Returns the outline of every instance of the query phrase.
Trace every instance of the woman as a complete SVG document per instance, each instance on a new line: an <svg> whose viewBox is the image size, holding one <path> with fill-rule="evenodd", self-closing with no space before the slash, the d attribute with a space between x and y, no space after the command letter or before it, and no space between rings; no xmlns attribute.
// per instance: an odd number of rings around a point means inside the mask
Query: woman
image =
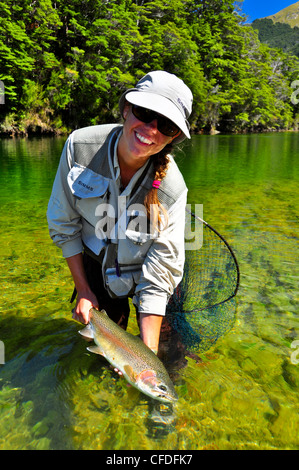
<svg viewBox="0 0 299 470"><path fill-rule="evenodd" d="M192 93L182 80L164 71L154 71L143 77L133 89L129 89L122 95L119 105L124 121L123 125L110 125L92 126L74 131L67 140L61 158L47 212L50 235L56 245L60 247L71 271L77 294L76 306L73 311L73 318L86 324L89 320L90 307L105 309L110 317L122 327L126 329L129 313L128 297L132 297L137 311L141 338L153 351L157 352L161 327L168 299L182 278L184 259L184 219L187 190L181 174L169 153L173 145L190 137L188 121L192 107Z"/></svg>

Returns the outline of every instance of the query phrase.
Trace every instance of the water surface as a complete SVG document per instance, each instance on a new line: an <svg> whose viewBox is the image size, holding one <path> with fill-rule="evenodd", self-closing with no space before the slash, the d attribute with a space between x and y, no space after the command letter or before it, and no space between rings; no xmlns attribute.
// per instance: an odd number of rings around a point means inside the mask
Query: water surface
<svg viewBox="0 0 299 470"><path fill-rule="evenodd" d="M232 328L205 352L199 351L200 363L187 357L187 366L179 370L175 378L179 401L173 414L168 409L157 410L155 404L119 378L99 356L89 354L77 332L80 326L71 319L69 299L72 291L72 281L60 252L49 239L45 216L47 203L64 142L64 138L26 139L3 139L0 143L0 226L1 288L0 323L0 340L5 344L5 364L0 366L0 449L177 449L184 450L207 449L298 449L299 424L298 408L299 365L296 361L294 342L299 339L298 302L298 163L298 133L282 133L244 136L195 136L176 157L189 189L189 202L203 204L204 218L222 234L233 247L240 265L241 281ZM130 321L130 331L137 332L134 317Z"/></svg>

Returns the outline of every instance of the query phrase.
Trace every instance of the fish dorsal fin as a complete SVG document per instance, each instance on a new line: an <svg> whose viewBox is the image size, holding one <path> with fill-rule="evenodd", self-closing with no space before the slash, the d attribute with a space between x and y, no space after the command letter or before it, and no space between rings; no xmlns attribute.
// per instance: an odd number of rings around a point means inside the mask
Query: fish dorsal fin
<svg viewBox="0 0 299 470"><path fill-rule="evenodd" d="M106 357L105 355L99 346L95 345L93 346L87 347L87 350L93 353L101 355L105 357Z"/></svg>
<svg viewBox="0 0 299 470"><path fill-rule="evenodd" d="M78 332L78 333L87 338L94 339L94 336L93 331L90 325L88 324L85 328L79 331Z"/></svg>

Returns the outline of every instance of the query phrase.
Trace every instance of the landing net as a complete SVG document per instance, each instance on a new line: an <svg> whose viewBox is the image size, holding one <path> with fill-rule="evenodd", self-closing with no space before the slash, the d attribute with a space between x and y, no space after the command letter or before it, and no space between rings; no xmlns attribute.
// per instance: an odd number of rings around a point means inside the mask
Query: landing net
<svg viewBox="0 0 299 470"><path fill-rule="evenodd" d="M168 304L166 313L168 321L176 331L181 335L182 341L189 350L205 351L211 347L217 340L221 336L231 329L234 323L235 315L235 296L238 290L240 273L236 258L231 248L227 242L214 228L191 212L187 211L192 221L192 226L188 230L188 239L190 239L190 229L194 235L201 233L202 237L194 236L195 246L188 244L194 248L186 250L184 274L182 281L176 289Z"/></svg>

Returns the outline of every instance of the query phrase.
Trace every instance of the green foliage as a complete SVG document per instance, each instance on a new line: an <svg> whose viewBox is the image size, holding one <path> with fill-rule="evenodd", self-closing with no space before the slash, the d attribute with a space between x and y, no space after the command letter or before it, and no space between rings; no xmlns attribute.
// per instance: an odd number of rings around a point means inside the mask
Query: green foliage
<svg viewBox="0 0 299 470"><path fill-rule="evenodd" d="M0 0L0 79L5 83L5 105L0 105L0 124L4 132L58 132L93 124L111 122L119 119L118 102L120 94L150 70L161 69L176 74L184 80L193 91L194 99L191 127L194 132L217 130L231 132L242 132L291 127L297 119L298 109L291 103L292 81L298 78L299 60L281 50L274 49L262 44L251 27L242 25L242 17L235 12L232 0L167 0L109 0L37 0L33 3L29 0Z"/></svg>
<svg viewBox="0 0 299 470"><path fill-rule="evenodd" d="M299 58L299 27L295 26L293 29L288 23L281 23L279 22L275 23L270 19L266 18L264 19L259 19L252 22L252 27L258 31L259 40L263 43L265 43L272 47L280 48L284 51L295 55Z"/></svg>

